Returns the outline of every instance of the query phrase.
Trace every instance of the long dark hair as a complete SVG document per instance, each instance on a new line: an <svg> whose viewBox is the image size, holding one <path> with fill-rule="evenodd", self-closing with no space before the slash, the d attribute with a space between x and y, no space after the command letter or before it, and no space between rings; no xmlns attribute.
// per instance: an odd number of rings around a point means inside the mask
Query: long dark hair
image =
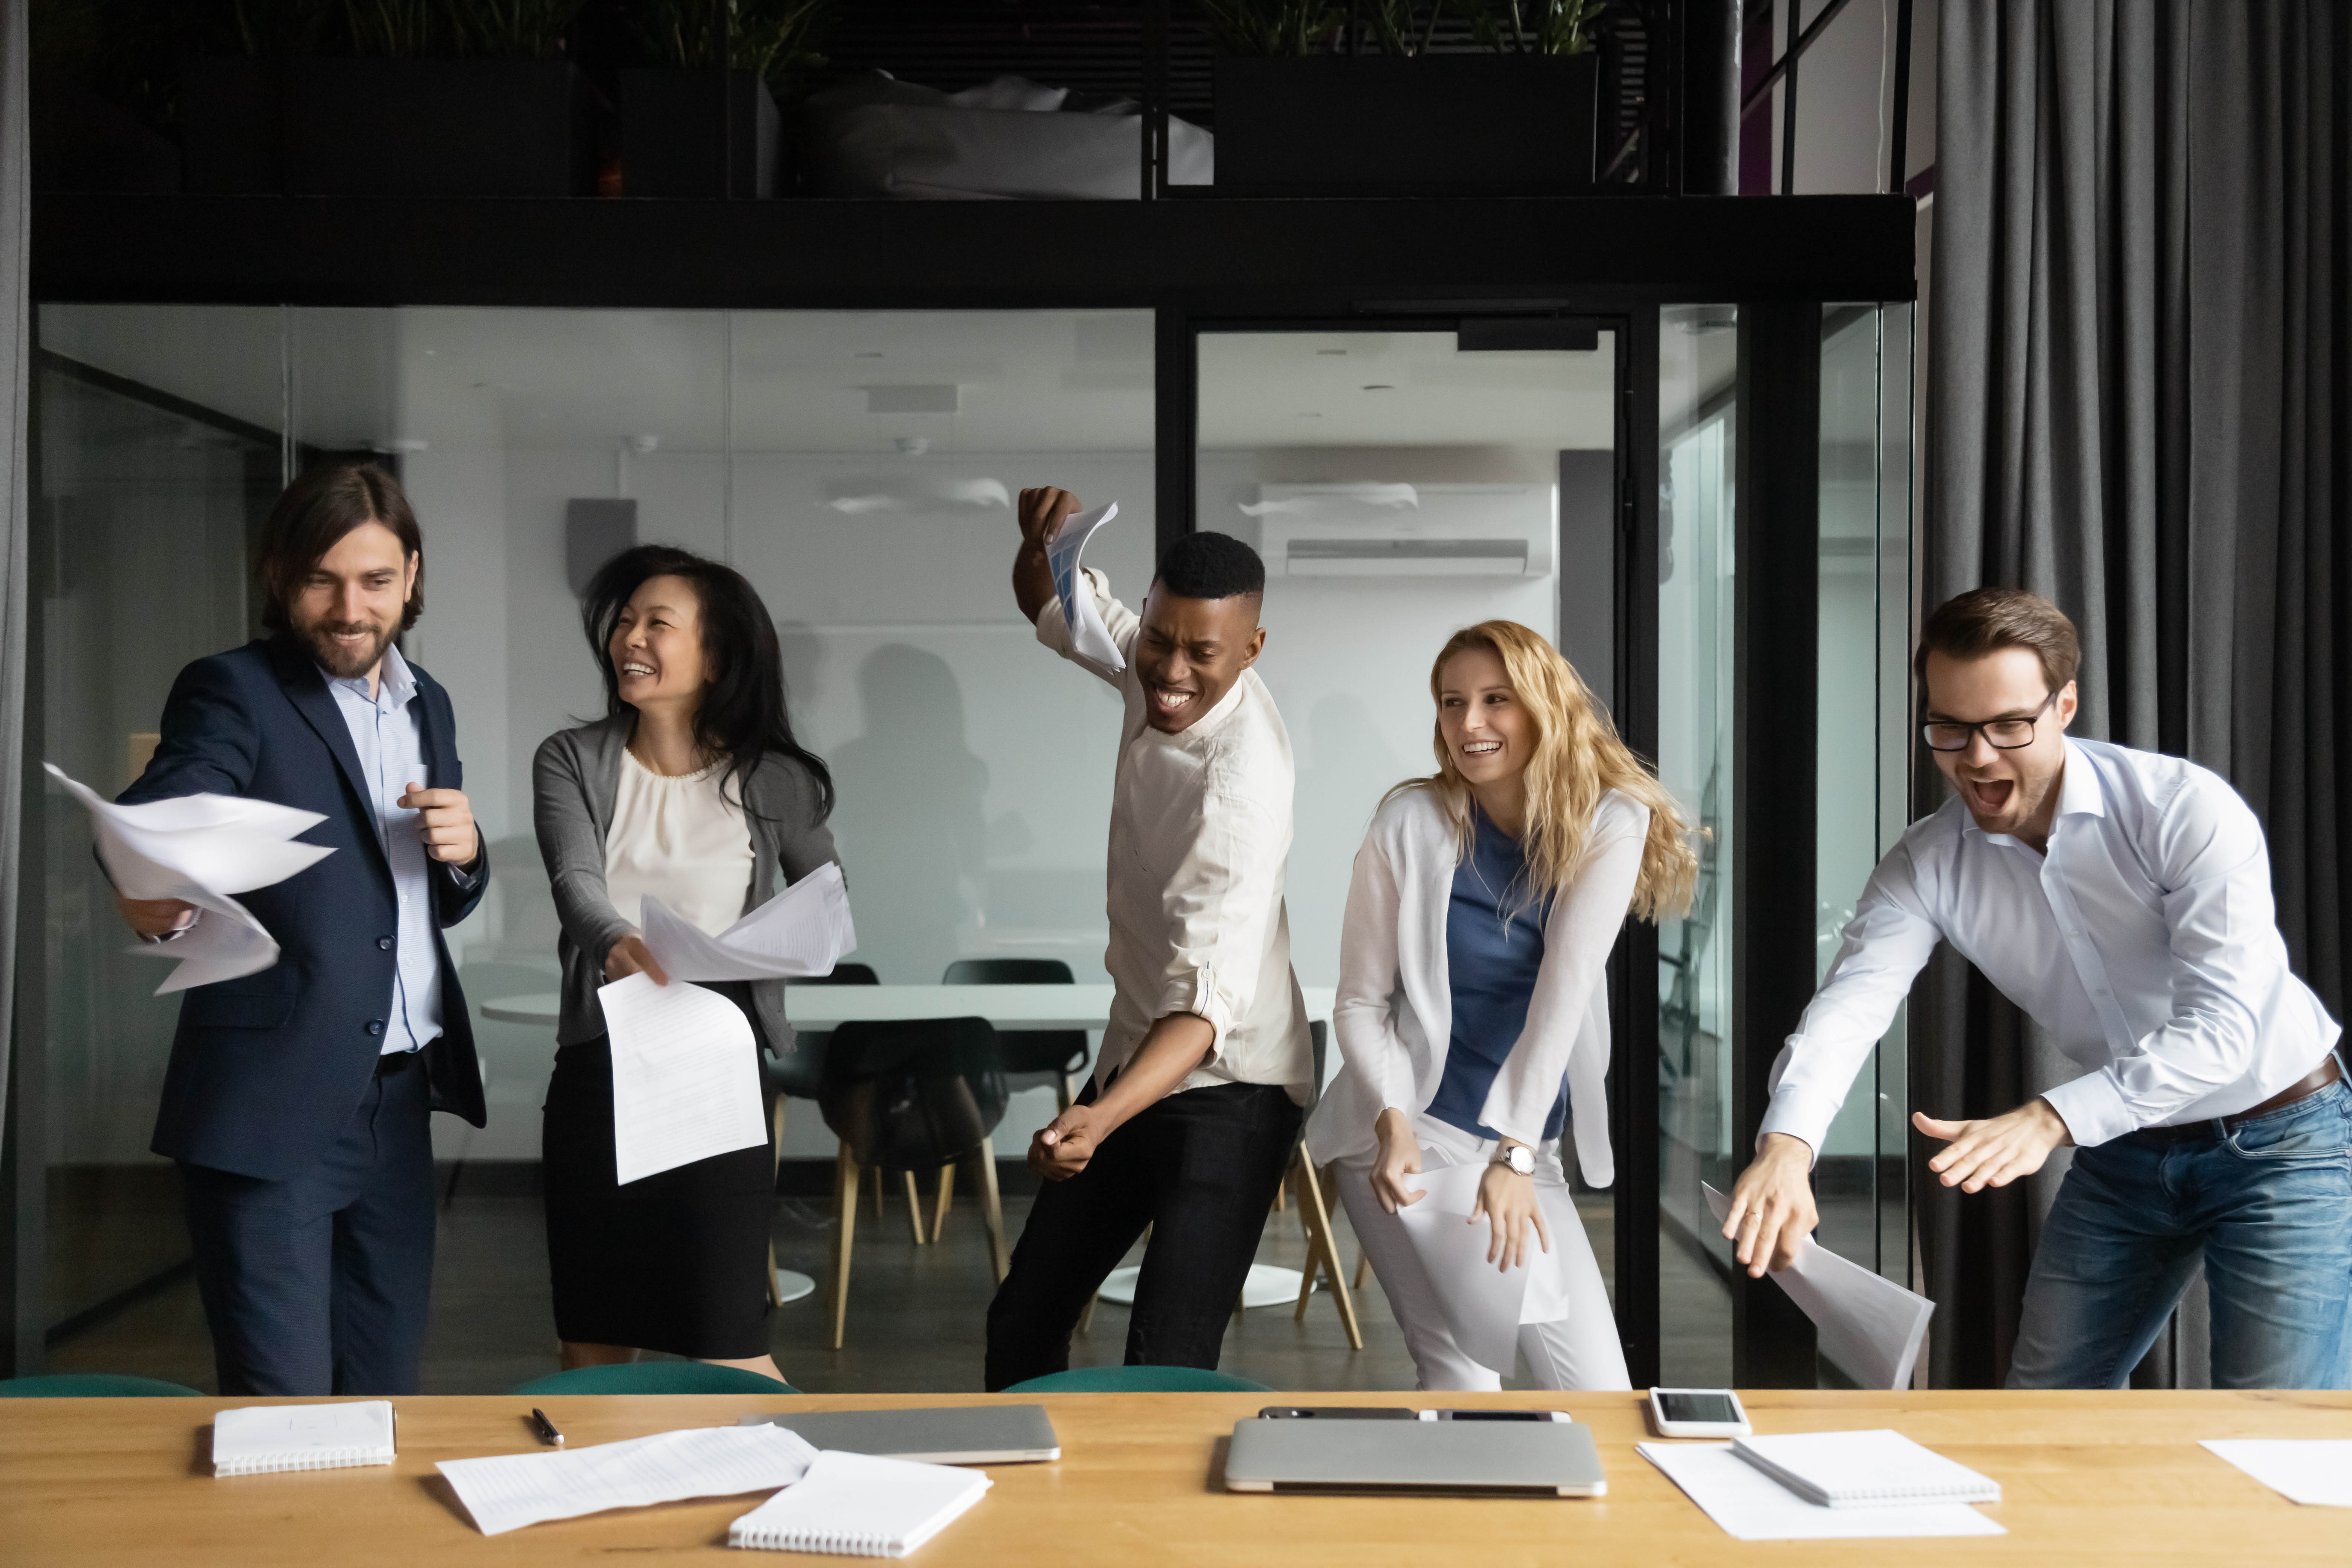
<svg viewBox="0 0 2352 1568"><path fill-rule="evenodd" d="M672 575L687 581L698 594L702 647L714 673L693 719L693 735L699 750L729 759L724 783L734 784L740 804L750 811L746 786L764 758L773 753L791 758L808 773L820 792L820 818L830 815L836 797L827 764L796 741L790 721L779 639L765 606L749 581L730 566L667 545L644 544L620 552L599 568L584 591L581 621L603 677L608 718L625 710L609 645L620 615L637 588L653 576Z"/></svg>
<svg viewBox="0 0 2352 1568"><path fill-rule="evenodd" d="M316 467L299 477L281 493L264 522L256 569L263 593L263 625L271 631L285 631L289 624L289 606L317 563L350 532L370 522L379 522L397 537L405 555L417 561L416 575L403 611L401 629L412 627L422 610L424 577L420 533L412 509L400 486L383 468L369 462L341 462Z"/></svg>

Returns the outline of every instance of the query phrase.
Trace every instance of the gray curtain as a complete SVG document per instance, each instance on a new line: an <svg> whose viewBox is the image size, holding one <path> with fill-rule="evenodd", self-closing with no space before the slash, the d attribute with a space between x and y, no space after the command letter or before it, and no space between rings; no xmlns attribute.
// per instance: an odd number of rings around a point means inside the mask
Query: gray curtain
<svg viewBox="0 0 2352 1568"><path fill-rule="evenodd" d="M2338 782L2352 742L2352 639L2336 629L2352 601L2352 342L2347 82L2352 80L2352 10L2337 0L1979 0L1941 7L1923 601L1994 582L2045 594L2074 617L2084 637L2081 733L2188 756L2228 776L2258 813L2269 836L2279 917L2298 971L2344 1016L2346 895L2352 878L2352 791ZM1996 1384L2005 1376L2032 1237L2055 1173L2030 1190L1962 1199L1922 1180L1921 1248L1939 1313L1931 1374L1938 1386ZM1938 1115L1990 1115L2046 1087L2061 1068L2004 1001L1948 951L1929 976L1914 1015L1915 1096ZM2142 1377L2201 1382L2205 1369L2195 1313L2185 1321ZM1940 797L1940 777L1923 767L1922 807Z"/></svg>
<svg viewBox="0 0 2352 1568"><path fill-rule="evenodd" d="M25 690L27 600L29 332L26 287L29 227L26 5L13 2L0 7L0 1136L5 1136L14 1023L19 871L22 864Z"/></svg>

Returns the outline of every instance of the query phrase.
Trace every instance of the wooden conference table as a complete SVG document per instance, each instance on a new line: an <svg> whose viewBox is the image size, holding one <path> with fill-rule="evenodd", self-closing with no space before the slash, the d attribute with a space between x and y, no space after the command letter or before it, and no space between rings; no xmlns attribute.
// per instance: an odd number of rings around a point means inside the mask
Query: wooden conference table
<svg viewBox="0 0 2352 1568"><path fill-rule="evenodd" d="M1849 1393L1762 1391L1743 1394L1759 1431L1895 1428L2001 1482L2005 1501L1985 1509L2011 1532L1993 1538L1739 1542L1728 1538L1633 1449L1646 1436L1637 1394L1444 1395L1445 1404L1567 1408L1595 1432L1611 1488L1603 1500L1240 1495L1223 1491L1220 1467L1232 1424L1273 1401L1431 1405L1436 1396L1396 1394L1043 1395L1065 1449L1060 1463L989 1467L995 1488L916 1557L961 1568L1078 1568L1078 1564L1368 1565L1610 1564L2027 1564L2344 1563L2352 1560L2352 1511L2294 1505L2196 1445L2211 1436L2352 1437L2352 1394L2290 1393ZM482 1537L432 1467L439 1459L532 1450L524 1399L509 1395L399 1398L399 1458L395 1466L214 1479L206 1461L212 1411L255 1401L208 1399L0 1400L0 1560L14 1568L173 1568L182 1564L356 1568L430 1563L717 1561L730 1523L760 1500L747 1496L620 1511ZM573 1447L780 1410L980 1404L992 1395L539 1397Z"/></svg>

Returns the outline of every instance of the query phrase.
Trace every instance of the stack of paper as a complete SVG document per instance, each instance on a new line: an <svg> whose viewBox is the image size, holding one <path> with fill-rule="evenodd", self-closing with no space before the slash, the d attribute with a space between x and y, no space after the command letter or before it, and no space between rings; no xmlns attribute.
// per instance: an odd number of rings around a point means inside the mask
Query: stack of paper
<svg viewBox="0 0 2352 1568"><path fill-rule="evenodd" d="M528 1524L624 1508L775 1489L799 1480L816 1454L801 1437L779 1426L691 1428L637 1439L562 1451L442 1461L437 1466L485 1535L499 1534Z"/></svg>
<svg viewBox="0 0 2352 1568"><path fill-rule="evenodd" d="M1046 545L1047 563L1075 650L1080 656L1115 674L1124 670L1125 662L1103 623L1090 586L1080 574L1080 555L1094 531L1118 513L1116 502L1094 511L1069 515Z"/></svg>
<svg viewBox="0 0 2352 1568"><path fill-rule="evenodd" d="M1424 1172L1407 1179L1420 1184L1421 1200L1399 1208L1398 1215L1458 1346L1474 1361L1508 1377L1516 1365L1517 1331L1520 1324L1555 1321L1567 1316L1565 1273L1557 1253L1545 1251L1531 1234L1527 1239L1528 1262L1505 1270L1487 1259L1494 1230L1487 1217L1470 1218L1486 1168L1484 1164L1437 1165L1433 1151L1423 1149Z"/></svg>
<svg viewBox="0 0 2352 1568"><path fill-rule="evenodd" d="M1815 1324L1819 1352L1865 1388L1893 1390L1907 1387L1934 1310L1933 1302L1823 1247L1809 1237L1804 1239L1790 1268L1769 1275ZM1728 1216L1728 1200L1723 1194L1702 1184L1706 1199L1718 1222Z"/></svg>
<svg viewBox="0 0 2352 1568"><path fill-rule="evenodd" d="M280 883L333 852L331 848L291 842L324 816L272 803L205 793L129 806L109 803L49 763L45 771L90 813L100 857L118 893L137 900L183 900L203 912L194 928L168 944L142 943L131 951L180 961L155 993L161 994L258 973L278 963L279 946L253 915L231 895Z"/></svg>
<svg viewBox="0 0 2352 1568"><path fill-rule="evenodd" d="M908 1554L975 1504L993 1482L982 1472L827 1449L817 1455L803 1478L731 1525L728 1542L733 1547L898 1558Z"/></svg>
<svg viewBox="0 0 2352 1568"><path fill-rule="evenodd" d="M394 1406L387 1400L247 1407L218 1411L214 1418L212 1455L215 1477L349 1467L393 1464L396 1456Z"/></svg>
<svg viewBox="0 0 2352 1568"><path fill-rule="evenodd" d="M1737 1455L1729 1444L1642 1443L1637 1448L1731 1536L1743 1541L1893 1537L1980 1536L2006 1534L2006 1529L1966 1504L1949 1502L1919 1505L1832 1508L1806 1500Z"/></svg>

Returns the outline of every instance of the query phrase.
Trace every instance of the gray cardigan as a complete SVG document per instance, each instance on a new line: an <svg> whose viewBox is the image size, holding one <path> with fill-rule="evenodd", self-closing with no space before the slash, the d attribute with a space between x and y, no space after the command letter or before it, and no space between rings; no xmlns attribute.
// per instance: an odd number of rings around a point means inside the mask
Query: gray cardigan
<svg viewBox="0 0 2352 1568"><path fill-rule="evenodd" d="M558 1045L575 1045L593 1039L606 1029L597 995L604 956L614 940L637 929L611 904L606 885L606 837L612 821L624 752L636 717L632 710L604 721L556 732L541 744L533 763L535 827L561 924L559 952L564 974ZM819 815L821 799L814 779L794 760L772 755L764 759L746 784L744 804L754 852L753 870L743 905L746 913L772 898L779 868L793 883L837 857L831 834ZM781 1055L791 1052L795 1037L785 1017L785 982L762 980L751 985L756 1011L770 1049Z"/></svg>

